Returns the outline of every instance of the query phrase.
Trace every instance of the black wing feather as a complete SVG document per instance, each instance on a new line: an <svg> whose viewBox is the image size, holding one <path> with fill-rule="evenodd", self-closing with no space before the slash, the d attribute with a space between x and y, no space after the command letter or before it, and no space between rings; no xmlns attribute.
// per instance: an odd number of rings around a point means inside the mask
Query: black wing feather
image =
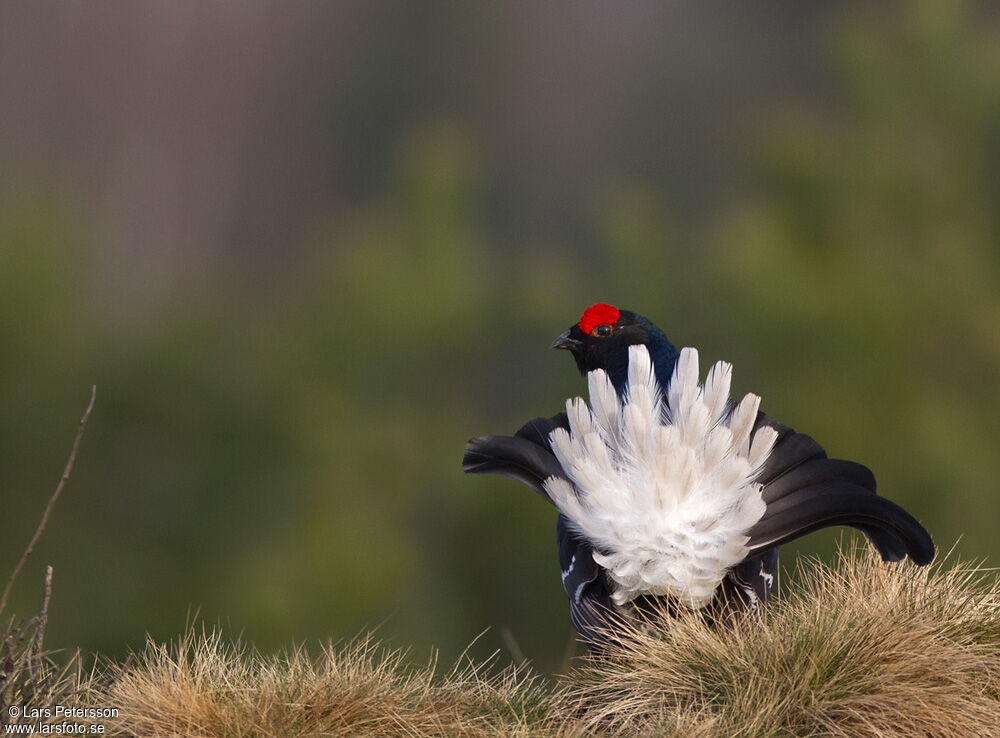
<svg viewBox="0 0 1000 738"><path fill-rule="evenodd" d="M538 417L529 421L516 432L515 436L532 442L550 451L551 447L549 439L551 432L558 428L569 431L569 424L566 412L562 412L549 418Z"/></svg>
<svg viewBox="0 0 1000 738"><path fill-rule="evenodd" d="M749 532L751 549L756 552L790 541L820 528L838 525L847 525L862 530L885 560L897 561L908 555L918 564L928 564L934 557L934 546L928 533L911 515L894 503L875 494L876 486L874 475L863 465L848 461L828 458L822 447L808 435L798 433L760 412L754 430L767 426L778 431L778 440L757 478L763 485L762 496L767 506L763 517Z"/></svg>
<svg viewBox="0 0 1000 738"><path fill-rule="evenodd" d="M802 488L767 507L764 516L749 532L750 539L748 546L754 551L785 543L818 529L836 525L859 527L866 532L874 530L877 534L873 542L886 560L899 560L905 551L919 566L929 563L934 557L934 545L925 529L910 515L895 503L850 484L822 483Z"/></svg>
<svg viewBox="0 0 1000 738"><path fill-rule="evenodd" d="M608 635L613 629L614 615L605 571L592 559L593 548L589 542L571 530L568 519L560 513L557 522L557 543L562 581L569 602L572 625L583 639L594 646L608 640Z"/></svg>
<svg viewBox="0 0 1000 738"><path fill-rule="evenodd" d="M566 478L564 473L551 451L549 436L556 428L569 429L565 412L549 418L538 417L528 422L512 436L484 436L470 440L466 447L462 468L469 473L498 473L512 477L529 485L548 500L543 484L550 477ZM568 598L572 625L582 638L594 648L606 642L614 627L615 616L605 571L592 559L593 548L589 542L571 529L567 518L560 513L557 520L557 546L562 582Z"/></svg>
<svg viewBox="0 0 1000 738"><path fill-rule="evenodd" d="M773 504L804 486L825 482L851 484L875 494L875 482L873 473L866 467L855 462L838 459L830 459L825 457L808 461L797 466L786 473L782 474L764 486L762 496L768 505Z"/></svg>
<svg viewBox="0 0 1000 738"><path fill-rule="evenodd" d="M463 471L467 473L496 473L511 477L526 484L551 502L542 482L551 477L565 478L565 473L551 451L549 435L556 428L568 429L568 420L565 412L549 418L538 417L528 422L512 436L481 436L470 440L466 445L463 460Z"/></svg>
<svg viewBox="0 0 1000 738"><path fill-rule="evenodd" d="M551 502L543 484L545 480L553 476L565 478L564 472L555 457L547 450L528 440L514 436L482 436L470 440L466 446L463 461L463 470L467 473L494 473L509 476L528 485L541 495Z"/></svg>

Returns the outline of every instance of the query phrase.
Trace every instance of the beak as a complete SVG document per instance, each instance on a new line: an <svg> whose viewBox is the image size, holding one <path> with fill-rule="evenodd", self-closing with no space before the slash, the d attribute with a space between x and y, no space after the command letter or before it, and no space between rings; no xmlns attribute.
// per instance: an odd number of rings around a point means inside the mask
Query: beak
<svg viewBox="0 0 1000 738"><path fill-rule="evenodd" d="M565 349L573 351L581 346L582 342L576 339L570 337L570 329L561 334L554 340L550 346L550 348L557 349Z"/></svg>

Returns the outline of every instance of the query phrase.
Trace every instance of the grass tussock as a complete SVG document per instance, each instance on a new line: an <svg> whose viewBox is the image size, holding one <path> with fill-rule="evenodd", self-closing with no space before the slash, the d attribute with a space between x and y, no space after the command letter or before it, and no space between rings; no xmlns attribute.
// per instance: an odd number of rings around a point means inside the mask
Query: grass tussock
<svg viewBox="0 0 1000 738"><path fill-rule="evenodd" d="M969 736L1000 735L1000 588L990 572L946 563L922 570L909 564L885 564L869 551L850 551L831 566L809 560L800 565L792 591L769 609L761 623L749 616L728 629L710 630L697 617L685 617L653 636L637 631L618 657L583 662L570 677L559 709L576 714L579 724L588 730L633 735L767 736L772 735L877 736Z"/></svg>
<svg viewBox="0 0 1000 738"><path fill-rule="evenodd" d="M511 668L489 677L483 673L489 665L467 663L440 675L434 662L422 668L410 665L402 652L382 649L370 635L339 648L328 644L316 658L301 649L266 657L246 646L226 641L217 633L195 635L191 632L172 645L150 643L110 685L93 690L90 703L119 706L119 719L105 722L110 734L124 736L287 736L460 736L479 737L531 735L531 727L543 720L547 697L538 680L523 669Z"/></svg>
<svg viewBox="0 0 1000 738"><path fill-rule="evenodd" d="M771 606L762 621L750 616L725 629L710 629L697 616L682 617L651 633L638 627L619 653L601 658L583 658L553 686L515 668L492 674L485 665L466 664L441 673L434 665L412 667L402 653L384 651L371 637L324 650L315 658L300 650L267 657L213 634L187 635L171 646L151 644L111 681L93 680L85 703L120 707L120 718L106 723L110 734L126 736L570 736L598 735L729 736L1000 736L1000 588L991 572L950 563L927 568L882 563L866 551L849 551L832 566L809 560L800 566L792 592Z"/></svg>

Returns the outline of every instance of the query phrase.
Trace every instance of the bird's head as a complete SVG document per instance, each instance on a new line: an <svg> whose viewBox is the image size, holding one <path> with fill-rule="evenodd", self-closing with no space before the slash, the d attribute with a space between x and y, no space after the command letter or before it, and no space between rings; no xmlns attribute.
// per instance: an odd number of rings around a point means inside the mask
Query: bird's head
<svg viewBox="0 0 1000 738"><path fill-rule="evenodd" d="M596 303L585 310L578 322L556 338L550 347L570 350L582 375L596 369L604 369L618 391L622 392L627 382L629 354L628 347L634 345L645 345L649 351L660 385L666 387L679 354L677 350L657 326L641 315L606 303Z"/></svg>

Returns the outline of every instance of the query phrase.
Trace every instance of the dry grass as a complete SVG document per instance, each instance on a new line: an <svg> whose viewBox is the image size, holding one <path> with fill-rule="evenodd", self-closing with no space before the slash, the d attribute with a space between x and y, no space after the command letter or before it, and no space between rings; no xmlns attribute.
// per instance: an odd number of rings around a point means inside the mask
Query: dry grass
<svg viewBox="0 0 1000 738"><path fill-rule="evenodd" d="M465 665L440 674L433 664L422 668L410 667L401 653L384 651L369 637L311 657L301 650L267 657L213 634L189 635L170 646L151 644L108 684L95 679L81 704L120 707L118 722L105 722L110 734L128 736L511 736L653 735L678 736L1000 736L1000 589L991 573L950 563L926 569L882 563L867 552L849 551L832 567L812 560L802 564L794 591L769 609L763 622L748 618L725 630L711 630L697 617L685 617L649 636L638 628L622 652L610 657L581 659L555 686L547 686L524 671L509 670L490 676L484 666Z"/></svg>
<svg viewBox="0 0 1000 738"><path fill-rule="evenodd" d="M189 634L169 646L152 643L107 686L96 686L88 697L91 705L118 706L121 711L118 720L104 721L110 734L124 736L250 736L296 738L300 736L519 736L532 734L531 727L542 722L548 699L538 680L522 669L508 669L495 676L484 676L485 665L466 664L438 676L435 663L419 668L408 664L402 652L384 650L369 636L340 647L326 646L317 659L300 649L275 656L262 656L249 647L225 641L218 633Z"/></svg>
<svg viewBox="0 0 1000 738"><path fill-rule="evenodd" d="M40 613L25 621L10 619L0 631L0 735L9 726L24 722L35 723L9 711L11 707L62 704L71 704L80 699L82 679L79 660L75 653L58 663L51 653L45 651L43 643L47 617L48 595L51 583L51 566L46 581L46 596Z"/></svg>
<svg viewBox="0 0 1000 738"><path fill-rule="evenodd" d="M908 564L887 566L868 550L843 553L833 567L812 560L801 564L794 591L768 610L763 623L749 617L726 630L710 630L696 617L687 617L653 636L636 633L621 655L606 660L584 662L569 679L569 688L559 707L576 712L578 722L588 730L635 735L794 736L971 736L1000 735L1000 589L990 572L946 564L923 570Z"/></svg>

